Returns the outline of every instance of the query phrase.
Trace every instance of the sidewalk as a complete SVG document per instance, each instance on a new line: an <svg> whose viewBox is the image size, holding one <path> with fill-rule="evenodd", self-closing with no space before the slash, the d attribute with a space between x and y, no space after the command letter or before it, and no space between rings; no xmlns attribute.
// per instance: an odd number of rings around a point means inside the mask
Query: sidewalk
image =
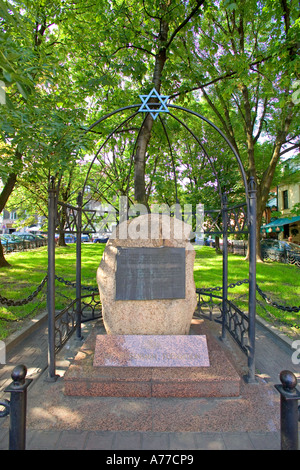
<svg viewBox="0 0 300 470"><path fill-rule="evenodd" d="M60 378L54 383L46 382L47 372L47 322L41 318L37 323L21 333L19 341L14 338L14 343L8 343L6 365L0 367L0 399L9 399L9 394L4 392L5 387L11 383L10 373L16 365L23 363L28 368L27 377L34 379L28 390L26 449L73 450L182 450L280 450L279 411L280 397L273 385L278 382L281 370L288 369L295 373L300 383L300 367L292 363L291 358L294 351L289 340L273 328L266 328L263 322L257 322L256 333L256 354L257 384L250 385L243 383L241 397L235 398L193 398L177 399L86 397L66 397L63 393L63 375L81 345L72 337L57 357L56 364ZM9 417L0 419L0 450L8 449L8 439ZM233 354L236 367L241 370L245 367L244 358L229 341L227 345ZM82 326L82 335L86 338L94 325L87 323Z"/></svg>

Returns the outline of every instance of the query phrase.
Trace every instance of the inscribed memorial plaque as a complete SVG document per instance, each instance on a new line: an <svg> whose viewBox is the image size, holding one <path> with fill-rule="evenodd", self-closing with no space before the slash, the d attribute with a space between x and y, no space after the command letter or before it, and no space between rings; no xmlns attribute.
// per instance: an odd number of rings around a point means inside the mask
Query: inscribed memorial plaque
<svg viewBox="0 0 300 470"><path fill-rule="evenodd" d="M95 352L93 365L96 367L182 367L210 367L206 335L97 335L96 340Z"/></svg>
<svg viewBox="0 0 300 470"><path fill-rule="evenodd" d="M163 247L158 248L140 247L128 248L118 247L117 257L116 282L116 300L143 300L166 299L185 299L185 248Z"/></svg>

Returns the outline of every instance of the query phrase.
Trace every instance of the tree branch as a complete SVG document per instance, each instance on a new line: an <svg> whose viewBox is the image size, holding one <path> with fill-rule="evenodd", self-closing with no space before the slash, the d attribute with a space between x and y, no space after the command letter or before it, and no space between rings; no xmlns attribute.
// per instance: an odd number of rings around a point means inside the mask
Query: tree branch
<svg viewBox="0 0 300 470"><path fill-rule="evenodd" d="M172 34L169 40L165 46L166 51L167 50L171 44L175 37L179 32L180 30L184 28L184 27L196 13L203 4L204 4L205 0L197 0L197 4L191 12L189 16L178 26Z"/></svg>
<svg viewBox="0 0 300 470"><path fill-rule="evenodd" d="M297 143L290 147L286 149L281 152L280 153L279 155L280 157L286 153L287 153L295 149L300 149L300 142Z"/></svg>
<svg viewBox="0 0 300 470"><path fill-rule="evenodd" d="M131 48L140 50L155 57L156 57L156 54L142 47L129 44L124 45L126 46L119 47L116 51L112 53L112 56L116 54L118 52L123 49L126 49Z"/></svg>
<svg viewBox="0 0 300 470"><path fill-rule="evenodd" d="M237 71L231 71L233 72L228 72L225 74L215 78L206 83L202 85L199 85L188 90L177 92L170 96L170 99L174 98L182 94L190 93L190 92L202 89L227 78L231 78L232 77L238 73ZM249 64L249 69L253 66L261 63L273 57L271 55L266 57Z"/></svg>
<svg viewBox="0 0 300 470"><path fill-rule="evenodd" d="M256 143L261 133L264 121L264 119L266 114L268 99L266 98L265 97L263 107L263 111L262 116L261 116L258 130L256 136L254 136L254 143Z"/></svg>

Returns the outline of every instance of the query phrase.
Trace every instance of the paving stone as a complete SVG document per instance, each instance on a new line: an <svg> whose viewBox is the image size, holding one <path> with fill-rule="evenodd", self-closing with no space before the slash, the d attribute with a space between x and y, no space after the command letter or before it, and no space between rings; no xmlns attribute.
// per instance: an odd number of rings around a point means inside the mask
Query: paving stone
<svg viewBox="0 0 300 470"><path fill-rule="evenodd" d="M115 438L112 447L112 449L117 450L140 450L141 448L141 438L142 436L140 432L118 432L115 434Z"/></svg>
<svg viewBox="0 0 300 470"><path fill-rule="evenodd" d="M62 450L62 449L69 450L83 450L84 448L87 437L88 432L86 431L62 431L59 441L57 444L57 449Z"/></svg>
<svg viewBox="0 0 300 470"><path fill-rule="evenodd" d="M225 444L221 433L214 433L206 432L208 433L201 432L203 433L197 433L195 436L196 442L196 446L197 450L225 450Z"/></svg>
<svg viewBox="0 0 300 470"><path fill-rule="evenodd" d="M8 428L0 428L0 450L8 450L9 446L9 432Z"/></svg>
<svg viewBox="0 0 300 470"><path fill-rule="evenodd" d="M227 450L254 450L255 448L247 432L243 432L235 433L237 432L230 433L232 432L227 432L222 434L222 436L224 440L225 446Z"/></svg>
<svg viewBox="0 0 300 470"><path fill-rule="evenodd" d="M169 449L169 433L163 432L146 432L142 433L142 449L145 450L165 450Z"/></svg>
<svg viewBox="0 0 300 470"><path fill-rule="evenodd" d="M97 431L93 432L89 432L87 436L85 445L84 449L87 450L110 450L112 449L113 439L115 435L115 433L110 431Z"/></svg>
<svg viewBox="0 0 300 470"><path fill-rule="evenodd" d="M183 433L176 432L171 434L170 435L170 449L173 450L187 450L185 449L193 450L197 448L196 446L195 437L195 433L191 432Z"/></svg>
<svg viewBox="0 0 300 470"><path fill-rule="evenodd" d="M27 443L26 450L55 450L60 437L61 431L33 431L31 437L29 434L27 437Z"/></svg>
<svg viewBox="0 0 300 470"><path fill-rule="evenodd" d="M249 437L254 446L256 450L279 450L280 448L280 433L265 433L253 432L249 432Z"/></svg>

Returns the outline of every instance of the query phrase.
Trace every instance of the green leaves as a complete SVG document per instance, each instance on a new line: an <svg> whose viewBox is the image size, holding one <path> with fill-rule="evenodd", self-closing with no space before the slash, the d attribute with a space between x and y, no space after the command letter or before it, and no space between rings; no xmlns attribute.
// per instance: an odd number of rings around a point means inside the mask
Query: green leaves
<svg viewBox="0 0 300 470"><path fill-rule="evenodd" d="M172 102L199 111L220 126L242 159L246 169L250 168L248 130L254 140L254 161L259 180L271 161L271 151L295 90L289 87L297 78L298 56L293 53L299 32L295 0L290 3L290 30L286 31L281 2L246 0L207 0L194 17L180 27L197 3L180 0L145 2L141 0L90 0L86 2L75 2L67 0L33 1L16 0L7 2L0 0L0 80L4 81L7 89L6 106L0 106L0 128L2 143L6 156L3 168L14 168L14 151L19 145L23 156L23 181L34 173L45 179L51 173L63 178L74 159L81 162L86 155L94 155L103 140L119 122L120 116L114 116L86 134L86 129L101 116L121 107L139 102L138 95L152 90L155 63L164 46L168 45L165 62L159 74L162 94L173 95ZM169 123L172 140L178 150L175 157L176 177L188 178L191 182L187 190L179 186L178 191L186 197L193 198L192 191L197 187L197 199L201 193L212 202L217 202L216 188L207 186L211 169L202 159L178 124ZM128 177L130 184L129 193L133 187L132 149L136 138L137 123L133 121L131 129L119 129L110 150L115 159L108 159L108 152L93 174L94 179L102 175L111 192L127 190ZM174 174L167 143L162 128L155 126L147 151L146 182L150 197L174 201ZM235 178L230 172L232 162L216 136L199 126L196 131L215 158L215 163L222 175L222 185L228 179L232 180L231 191L240 192L239 175ZM290 138L297 134L297 128L293 123ZM243 86L247 88L248 100L243 94ZM162 28L167 34L167 38L162 39ZM246 108L251 120L246 123ZM263 139L267 139L269 146L263 146ZM189 145L191 153L185 153Z"/></svg>

